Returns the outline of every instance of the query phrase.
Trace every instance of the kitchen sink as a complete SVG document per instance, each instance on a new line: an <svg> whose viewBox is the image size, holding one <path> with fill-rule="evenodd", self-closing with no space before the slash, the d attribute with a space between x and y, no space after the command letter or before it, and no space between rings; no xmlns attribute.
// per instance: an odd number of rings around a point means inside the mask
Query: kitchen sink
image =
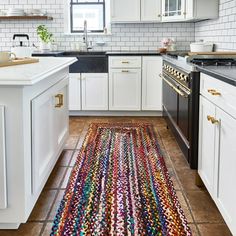
<svg viewBox="0 0 236 236"><path fill-rule="evenodd" d="M66 51L59 55L65 57L76 57L77 59L78 60L69 67L69 72L72 73L108 73L108 58L105 51Z"/></svg>

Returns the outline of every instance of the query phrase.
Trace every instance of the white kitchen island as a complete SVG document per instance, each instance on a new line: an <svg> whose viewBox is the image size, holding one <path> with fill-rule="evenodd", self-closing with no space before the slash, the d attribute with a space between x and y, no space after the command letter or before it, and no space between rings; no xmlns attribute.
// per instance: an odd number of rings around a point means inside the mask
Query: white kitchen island
<svg viewBox="0 0 236 236"><path fill-rule="evenodd" d="M0 229L17 229L21 223L26 222L48 178L63 148L68 135L68 89L69 65L76 61L76 58L63 58L41 57L39 63L29 64L0 68Z"/></svg>

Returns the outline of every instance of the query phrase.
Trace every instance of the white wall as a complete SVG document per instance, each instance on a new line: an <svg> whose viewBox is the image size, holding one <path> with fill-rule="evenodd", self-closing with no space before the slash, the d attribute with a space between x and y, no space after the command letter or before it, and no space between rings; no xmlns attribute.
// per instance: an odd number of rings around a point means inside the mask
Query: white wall
<svg viewBox="0 0 236 236"><path fill-rule="evenodd" d="M216 49L219 50L236 50L236 0L220 0L220 13L219 11L220 16L218 19L214 20L209 20L201 22L195 24L195 38L197 41L201 39L205 40L206 41L211 41L215 43L216 43Z"/></svg>
<svg viewBox="0 0 236 236"><path fill-rule="evenodd" d="M116 24L112 26L112 35L102 36L93 36L88 39L94 42L101 40L105 41L106 45L103 47L95 47L94 50L154 50L160 47L160 40L165 37L175 38L177 41L177 50L188 50L190 42L194 41L194 23L150 23L148 24ZM64 35L63 31L64 27L63 10L64 5L62 0L0 0L0 9L19 8L23 8L29 10L39 8L47 11L49 15L53 17L53 21L44 21L40 20L22 21L11 20L7 21L0 21L0 50L9 50L12 44L12 37L14 33L24 33L29 34L31 43L38 44L38 38L36 34L36 27L40 24L46 24L50 30L54 35L59 46L58 49L63 50L71 50L73 42L82 41L82 36L74 36Z"/></svg>

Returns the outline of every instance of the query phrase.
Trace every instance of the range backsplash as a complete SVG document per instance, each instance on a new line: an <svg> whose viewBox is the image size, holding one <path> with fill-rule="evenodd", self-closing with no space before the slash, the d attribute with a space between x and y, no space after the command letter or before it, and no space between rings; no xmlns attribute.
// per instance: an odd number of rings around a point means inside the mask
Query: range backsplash
<svg viewBox="0 0 236 236"><path fill-rule="evenodd" d="M220 0L220 6L219 4L220 13L219 11L220 16L218 19L214 20L210 20L199 22L195 24L195 38L196 40L205 39L203 40L214 42L216 45L216 50L236 50L236 1L234 0Z"/></svg>

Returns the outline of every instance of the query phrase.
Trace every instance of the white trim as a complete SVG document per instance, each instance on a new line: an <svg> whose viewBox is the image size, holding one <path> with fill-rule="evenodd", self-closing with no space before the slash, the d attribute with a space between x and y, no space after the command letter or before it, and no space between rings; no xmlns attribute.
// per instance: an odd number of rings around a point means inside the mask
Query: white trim
<svg viewBox="0 0 236 236"><path fill-rule="evenodd" d="M143 116L150 116L157 117L162 116L162 111L70 111L69 114L71 116L138 116L136 117Z"/></svg>
<svg viewBox="0 0 236 236"><path fill-rule="evenodd" d="M6 137L5 128L5 108L4 106L0 106L0 209L6 209L7 207L7 195L6 178L7 180L6 171L6 158L5 141Z"/></svg>
<svg viewBox="0 0 236 236"><path fill-rule="evenodd" d="M91 36L112 36L112 33L106 33L108 34L102 33L89 33L88 31L88 35ZM64 32L64 35L73 36L83 36L83 33L76 33Z"/></svg>
<svg viewBox="0 0 236 236"><path fill-rule="evenodd" d="M84 34L82 33L71 33L70 16L70 0L65 0L64 3L64 35L78 35L80 36ZM110 7L110 0L105 0L105 9L106 23L107 33L89 33L88 31L88 35L93 36L106 36L106 35L110 36L111 34L111 24Z"/></svg>

